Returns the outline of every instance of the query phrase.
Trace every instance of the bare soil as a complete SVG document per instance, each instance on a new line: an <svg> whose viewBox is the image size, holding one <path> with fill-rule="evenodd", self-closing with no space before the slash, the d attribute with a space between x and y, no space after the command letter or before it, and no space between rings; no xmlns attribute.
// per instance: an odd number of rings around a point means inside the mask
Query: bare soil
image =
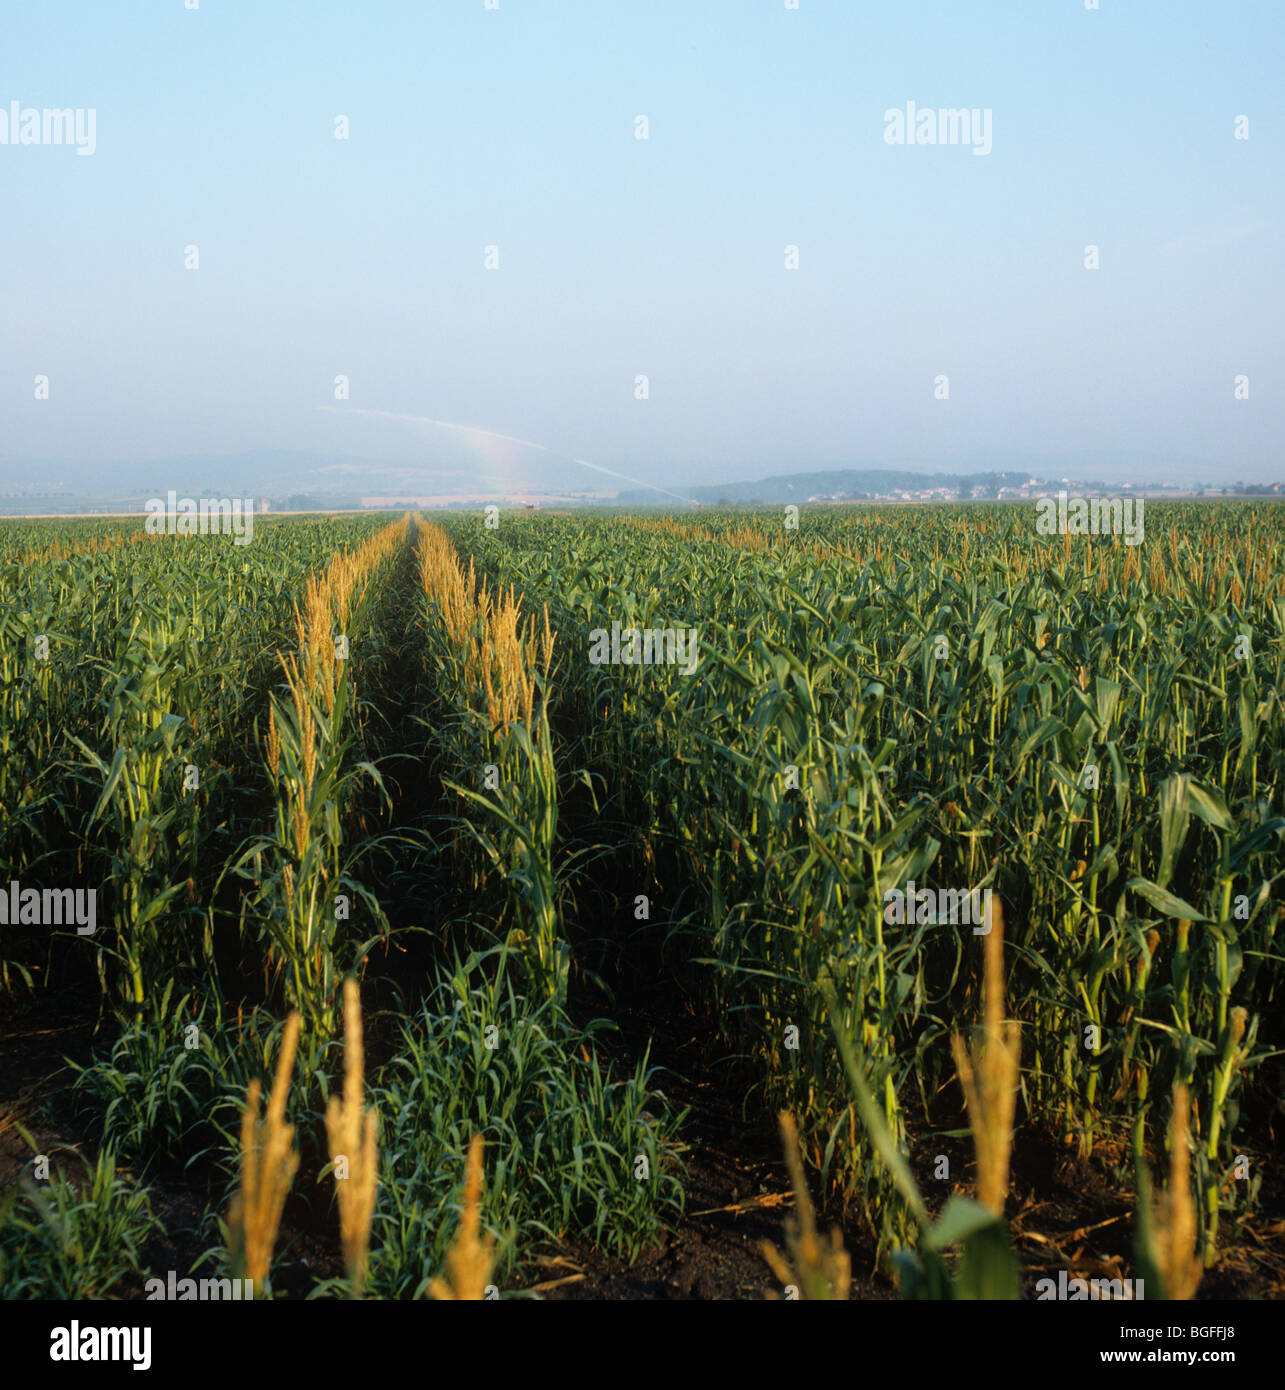
<svg viewBox="0 0 1285 1390"><path fill-rule="evenodd" d="M615 1045L621 1062L629 1065L651 1041L651 1062L664 1069L653 1080L674 1106L690 1108L686 1127L686 1211L660 1245L629 1264L572 1241L539 1255L539 1271L522 1290L553 1300L760 1300L780 1290L760 1251L764 1240L784 1249L783 1223L794 1204L774 1123L745 1103L747 1083L695 1015L642 1009L620 1012ZM1023 1297L1035 1298L1035 1281L1065 1269L1070 1277L1123 1277L1132 1267L1133 1192L1111 1176L1123 1155L1106 1142L1086 1164L1034 1123L1026 1122L1016 1133L1009 1212L1023 1275ZM45 997L9 1016L0 1028L0 1191L13 1186L31 1155L18 1126L55 1162L79 1153L92 1162L95 1148L72 1103L65 1057L84 1063L93 1053L96 1000L87 994L57 1003ZM1285 1297L1285 1183L1280 1178L1280 1123L1273 1119L1241 1144L1267 1172L1257 1210L1223 1232L1221 1259L1202 1281L1198 1299L1276 1299ZM153 1271L190 1271L218 1238L207 1182L168 1172L148 1175L148 1188L165 1230L144 1252L144 1266ZM297 1198L286 1207L273 1286L285 1298L304 1298L317 1281L341 1274L337 1234L323 1202L312 1208ZM896 1299L894 1283L876 1269L872 1241L833 1211L821 1211L818 1225L841 1224L852 1260L854 1300ZM968 1140L936 1136L933 1150L950 1155L954 1191L969 1191L971 1159ZM946 1103L933 1128L962 1128L962 1117ZM112 1297L144 1298L141 1278L113 1289Z"/></svg>

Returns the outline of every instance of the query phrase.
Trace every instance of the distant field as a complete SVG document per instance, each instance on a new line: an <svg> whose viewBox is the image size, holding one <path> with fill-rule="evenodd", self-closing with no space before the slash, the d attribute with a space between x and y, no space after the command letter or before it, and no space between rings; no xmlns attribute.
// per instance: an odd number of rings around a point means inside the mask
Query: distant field
<svg viewBox="0 0 1285 1390"><path fill-rule="evenodd" d="M458 1212L472 1134L481 1134L485 1281L502 1295L650 1297L671 1276L718 1298L848 1289L782 1230L792 1181L780 1164L777 1113L792 1115L809 1199L843 1228L858 1297L966 1288L1034 1298L1046 1276L1147 1278L1148 1296L1278 1297L1285 1287L1285 1185L1271 1166L1285 1095L1280 1039L1285 856L1285 511L1272 502L1147 502L1144 539L1037 533L1035 503L700 510L699 514L548 512L255 516L253 542L145 535L141 518L0 520L0 1007L12 1045L0 1084L0 1297L145 1297L148 1279L217 1251L205 1273L254 1278L258 1293L422 1297L471 1238ZM283 1048L292 1064L286 1107L256 1129L246 1093L271 1086ZM976 1218L960 1250L938 1261L932 1231L949 1200ZM62 891L94 895L88 918L48 918ZM252 1158L277 1142L298 1160L267 1163L256 1206Z"/></svg>

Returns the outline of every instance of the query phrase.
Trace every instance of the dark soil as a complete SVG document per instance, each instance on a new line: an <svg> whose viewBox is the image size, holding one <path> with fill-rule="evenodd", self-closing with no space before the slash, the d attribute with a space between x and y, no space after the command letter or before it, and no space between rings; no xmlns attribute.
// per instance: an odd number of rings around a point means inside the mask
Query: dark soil
<svg viewBox="0 0 1285 1390"><path fill-rule="evenodd" d="M745 1083L696 1016L654 1012L628 1012L618 1016L621 1060L630 1065L651 1042L649 1063L664 1068L652 1080L676 1110L690 1109L684 1132L687 1151L686 1204L682 1218L658 1249L644 1253L632 1266L581 1248L564 1252L578 1268L569 1274L551 1267L548 1282L568 1281L542 1291L544 1298L606 1300L741 1299L760 1300L779 1288L760 1250L765 1240L784 1250L783 1220L795 1207L778 1134L763 1116L744 1112ZM849 1238L854 1270L853 1298L895 1299L896 1291L886 1280L866 1274L872 1263L871 1251L860 1252Z"/></svg>
<svg viewBox="0 0 1285 1390"><path fill-rule="evenodd" d="M760 1299L781 1291L760 1251L765 1240L784 1250L784 1222L794 1205L775 1127L746 1097L747 1084L694 1013L640 1008L616 1010L620 1030L612 1042L622 1064L632 1064L650 1041L654 1081L674 1107L688 1108L686 1210L661 1245L630 1264L572 1242L542 1258L542 1272L526 1288L544 1298L589 1300ZM1017 1130L1009 1209L1027 1299L1035 1297L1035 1281L1065 1268L1069 1277L1122 1277L1132 1268L1134 1193L1112 1170L1128 1173L1120 1152L1104 1142L1089 1164L1028 1121ZM13 1186L31 1155L18 1125L55 1164L79 1167L71 1155L95 1156L85 1123L73 1104L64 1056L84 1063L94 1049L96 1002L87 995L56 1004L45 996L6 1020L0 1045L0 1191ZM1255 1212L1224 1233L1222 1258L1201 1282L1200 1300L1285 1298L1285 1184L1277 1177L1279 1137L1270 1124L1241 1145L1267 1173ZM219 1205L206 1184L169 1173L148 1176L152 1204L165 1229L143 1254L145 1269L191 1272L219 1237L210 1212ZM312 1209L295 1197L283 1220L274 1288L285 1298L303 1298L317 1281L341 1274L337 1235L323 1203ZM943 1184L939 1199L971 1189L971 1156L968 1139L941 1137L941 1130L962 1128L962 1116L945 1101L922 1148L949 1155L954 1182ZM843 1231L853 1266L853 1299L896 1298L893 1283L875 1269L873 1243L849 1222ZM113 1290L113 1297L142 1298L143 1282L136 1278ZM817 1224L827 1229L838 1213L822 1211Z"/></svg>
<svg viewBox="0 0 1285 1390"><path fill-rule="evenodd" d="M547 1279L537 1286L543 1297L558 1299L761 1299L781 1292L760 1250L765 1240L784 1250L784 1222L795 1206L776 1128L744 1100L749 1080L737 1072L697 1015L641 1008L618 1014L621 1060L632 1063L650 1042L650 1063L665 1068L654 1081L677 1109L688 1107L686 1208L681 1220L660 1246L631 1264L572 1246L549 1262ZM1037 1298L1037 1281L1066 1270L1068 1278L1124 1278L1132 1272L1135 1196L1131 1185L1113 1178L1112 1168L1129 1171L1120 1148L1100 1143L1091 1162L1083 1162L1039 1125L1027 1121L1016 1131L1008 1211L1022 1274L1023 1298ZM1285 1298L1285 1187L1278 1162L1265 1162L1267 1175L1255 1214L1241 1220L1233 1242L1224 1230L1220 1263L1206 1274L1196 1296L1200 1300ZM952 1113L945 1102L917 1148L949 1157L954 1182L941 1184L936 1200L924 1182L926 1199L935 1210L951 1195L972 1193L972 1141L940 1133L966 1127L962 1103ZM839 1224L852 1262L852 1300L897 1299L895 1283L877 1268L874 1241L831 1206L817 1214L820 1231ZM1269 1125L1261 1138L1273 1154L1280 1144ZM1269 1155L1253 1153L1255 1167Z"/></svg>
<svg viewBox="0 0 1285 1390"><path fill-rule="evenodd" d="M58 1004L38 996L34 1006L15 1011L0 1020L0 1193L18 1183L33 1154L20 1130L25 1130L38 1152L48 1156L51 1166L74 1182L98 1156L91 1129L72 1092L73 1076L65 1061L84 1064L107 1043L94 1037L98 998L85 997ZM220 1205L208 1182L173 1171L147 1174L145 1181L153 1213L159 1218L161 1231L141 1252L143 1269L163 1275L173 1269L181 1276L216 1273L204 1256L220 1239L215 1221ZM295 1195L287 1205L278 1244L281 1257L273 1272L274 1291L286 1297L304 1297L317 1281L343 1274L336 1235L329 1230L326 1212L314 1213ZM144 1279L132 1275L111 1290L111 1298L146 1298ZM129 1179L140 1176L122 1164L118 1172Z"/></svg>

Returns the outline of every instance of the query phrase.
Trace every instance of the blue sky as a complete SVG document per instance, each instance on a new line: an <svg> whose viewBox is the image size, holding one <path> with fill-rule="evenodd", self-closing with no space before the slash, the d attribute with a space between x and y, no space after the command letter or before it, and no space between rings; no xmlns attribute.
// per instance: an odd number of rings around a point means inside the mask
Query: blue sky
<svg viewBox="0 0 1285 1390"><path fill-rule="evenodd" d="M840 0L538 0L325 3L321 0L82 2L9 6L0 56L0 106L94 108L96 151L0 144L0 458L151 459L267 448L422 462L427 471L551 461L394 416L458 421L533 440L649 482L706 481L846 463L1133 450L1214 460L1233 478L1281 479L1285 189L1280 70L1285 6L1254 0L1228 7L1188 0L1032 0L882 4ZM907 105L991 110L992 150L886 144L884 112ZM566 486L600 486L602 478L568 461L557 466ZM1085 245L1100 246L1101 270L1084 269ZM49 376L49 399L34 400L35 375ZM333 400L339 374L351 379L349 401ZM1234 400L1234 378L1244 373L1251 398ZM635 400L636 375L649 377L650 399ZM184 247L195 244L201 268L184 269ZM949 376L949 400L933 398L937 376ZM484 269L486 246L499 247L499 270Z"/></svg>

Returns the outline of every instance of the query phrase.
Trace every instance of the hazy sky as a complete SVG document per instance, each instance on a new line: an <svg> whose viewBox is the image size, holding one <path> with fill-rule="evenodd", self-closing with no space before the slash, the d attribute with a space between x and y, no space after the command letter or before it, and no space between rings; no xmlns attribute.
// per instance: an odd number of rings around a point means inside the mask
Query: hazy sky
<svg viewBox="0 0 1285 1390"><path fill-rule="evenodd" d="M0 107L94 109L94 153L44 144L0 144L0 457L145 459L274 448L467 466L462 437L398 417L437 417L520 436L650 482L701 481L866 459L927 460L982 451L1140 450L1215 458L1236 478L1283 478L1284 8L1277 0L1102 0L1096 12L1079 0L797 0L539 0L362 0L204 0L192 11L181 0L6 3L0 58ZM885 111L916 107L990 110L990 146L888 144ZM603 479L567 462L567 486L598 486ZM498 443L502 465L520 472L524 452ZM333 399L339 374L350 378L350 400ZM1084 268L1087 245L1099 246L1100 270ZM949 376L949 400L933 398L937 376ZM1249 400L1234 399L1237 375L1249 377Z"/></svg>

